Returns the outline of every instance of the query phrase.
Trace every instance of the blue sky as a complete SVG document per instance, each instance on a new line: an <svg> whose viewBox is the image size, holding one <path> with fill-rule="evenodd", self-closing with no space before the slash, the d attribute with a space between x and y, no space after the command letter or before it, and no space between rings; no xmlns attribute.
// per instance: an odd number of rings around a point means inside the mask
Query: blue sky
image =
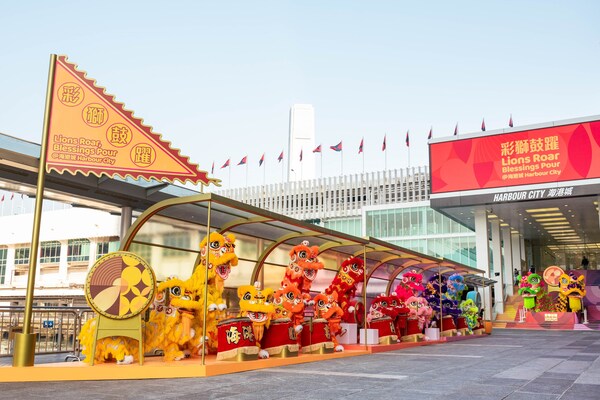
<svg viewBox="0 0 600 400"><path fill-rule="evenodd" d="M594 1L435 1L427 2L381 1L130 1L21 1L0 4L0 44L3 56L0 65L0 132L40 143L49 54L64 54L166 139L206 170L215 162L215 174L227 188L246 184L246 168L235 164L248 155L248 185L263 183L263 170L258 168L259 157L266 152L266 183L281 182L281 166L275 159L287 145L289 108L294 103L309 103L315 107L317 144L323 143L323 176L340 174L340 156L328 147L344 141L344 173L362 172L362 157L357 154L361 137L365 139L365 171L384 170L382 139L387 132L387 168L407 167L409 150L411 167L428 164L427 134L432 125L434 137L451 136L457 122L460 134L479 131L483 117L489 130L506 127L511 112L516 126L600 114L600 2ZM231 177L220 166L230 157L232 162ZM410 150L405 146L406 130L410 130Z"/></svg>

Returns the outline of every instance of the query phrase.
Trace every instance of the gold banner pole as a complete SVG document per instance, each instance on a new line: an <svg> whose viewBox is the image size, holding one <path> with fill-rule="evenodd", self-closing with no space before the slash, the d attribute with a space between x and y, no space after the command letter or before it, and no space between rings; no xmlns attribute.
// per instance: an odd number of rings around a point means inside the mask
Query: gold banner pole
<svg viewBox="0 0 600 400"><path fill-rule="evenodd" d="M206 328L207 324L206 322L207 318L208 284L208 272L210 260L210 247L211 215L211 209L212 199L208 201L207 214L207 232L206 255L205 275L204 294L203 321L202 334L203 335L202 339L203 343L201 359L201 365L205 366L205 354L208 349L208 342Z"/></svg>
<svg viewBox="0 0 600 400"><path fill-rule="evenodd" d="M30 259L23 326L23 333L15 333L15 341L13 359L13 366L18 367L33 366L35 357L35 334L31 333L31 327L33 300L39 243L39 238L44 189L45 177L46 153L47 141L50 122L50 115L54 86L55 65L57 56L51 53L48 79L46 101L44 117L43 132L39 162L36 198L30 253Z"/></svg>
<svg viewBox="0 0 600 400"><path fill-rule="evenodd" d="M365 349L368 349L368 334L367 327L368 329L367 318L367 296L366 292L367 288L367 276L368 276L367 272L366 251L366 246L363 246L363 269L364 273L363 286L363 300L364 310L363 321L364 333Z"/></svg>

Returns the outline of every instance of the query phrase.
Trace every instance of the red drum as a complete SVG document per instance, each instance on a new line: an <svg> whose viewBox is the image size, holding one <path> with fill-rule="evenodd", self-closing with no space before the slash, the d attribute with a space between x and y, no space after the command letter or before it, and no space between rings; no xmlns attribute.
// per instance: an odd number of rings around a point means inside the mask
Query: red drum
<svg viewBox="0 0 600 400"><path fill-rule="evenodd" d="M315 319L311 321L304 321L303 328L301 335L301 342L304 353L317 353L321 354L333 352L334 348L330 331L327 320L323 319Z"/></svg>
<svg viewBox="0 0 600 400"><path fill-rule="evenodd" d="M370 329L377 329L379 334L379 344L390 344L397 343L398 336L397 336L393 320L387 316L383 316L385 317L373 319L368 325Z"/></svg>
<svg viewBox="0 0 600 400"><path fill-rule="evenodd" d="M483 324L482 317L478 317L477 320L477 325L475 329L483 329L484 325Z"/></svg>
<svg viewBox="0 0 600 400"><path fill-rule="evenodd" d="M395 322L396 330L397 334L400 336L405 336L407 332L407 325L408 315L404 314L399 314L396 318Z"/></svg>
<svg viewBox="0 0 600 400"><path fill-rule="evenodd" d="M298 356L298 351L297 336L293 325L290 319L287 318L283 319L278 319L271 321L270 327L266 331L262 340L262 348L268 352L270 356L283 358L291 356Z"/></svg>
<svg viewBox="0 0 600 400"><path fill-rule="evenodd" d="M407 321L407 335L412 335L422 333L422 331L419 327L418 323L418 319L414 318L408 318Z"/></svg>
<svg viewBox="0 0 600 400"><path fill-rule="evenodd" d="M418 342L423 340L424 336L421 329L419 327L419 322L417 318L408 318L407 321L406 334L401 337L402 342Z"/></svg>
<svg viewBox="0 0 600 400"><path fill-rule="evenodd" d="M441 324L441 335L444 336L455 336L457 332L456 324L455 324L453 316L447 315L443 316Z"/></svg>
<svg viewBox="0 0 600 400"><path fill-rule="evenodd" d="M459 316L457 320L457 329L462 330L467 330L469 329L468 325L464 316Z"/></svg>
<svg viewBox="0 0 600 400"><path fill-rule="evenodd" d="M259 351L253 332L252 323L248 317L234 318L220 321L217 326L218 330L218 347L217 360L224 360L231 361L235 360L240 361L256 359Z"/></svg>
<svg viewBox="0 0 600 400"><path fill-rule="evenodd" d="M456 330L456 325L452 316L447 315L442 318L442 331L452 330Z"/></svg>

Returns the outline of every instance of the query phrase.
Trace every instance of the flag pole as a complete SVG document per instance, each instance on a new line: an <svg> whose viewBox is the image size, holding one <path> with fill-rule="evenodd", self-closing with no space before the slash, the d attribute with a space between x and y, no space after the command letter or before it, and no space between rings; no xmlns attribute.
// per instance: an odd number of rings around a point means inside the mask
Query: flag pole
<svg viewBox="0 0 600 400"><path fill-rule="evenodd" d="M323 153L321 150L320 155L320 176L322 179L322 172L323 168L321 167L323 167L322 160Z"/></svg>
<svg viewBox="0 0 600 400"><path fill-rule="evenodd" d="M384 170L387 170L387 142L384 151ZM386 143L386 136L384 136L384 140Z"/></svg>
<svg viewBox="0 0 600 400"><path fill-rule="evenodd" d="M246 162L246 178L245 187L248 187L248 162Z"/></svg>
<svg viewBox="0 0 600 400"><path fill-rule="evenodd" d="M266 184L266 161L267 160L263 161L263 186L267 185Z"/></svg>
<svg viewBox="0 0 600 400"><path fill-rule="evenodd" d="M343 176L343 148L340 153L341 155L341 176Z"/></svg>
<svg viewBox="0 0 600 400"><path fill-rule="evenodd" d="M30 260L23 325L23 333L15 333L15 338L13 362L13 366L18 367L33 366L35 357L35 334L31 333L31 329L32 311L38 250L44 187L45 181L45 174L47 139L49 131L51 106L54 89L55 66L57 57L55 54L51 54L44 116L43 131L40 153L36 194L35 208L31 243L30 250Z"/></svg>

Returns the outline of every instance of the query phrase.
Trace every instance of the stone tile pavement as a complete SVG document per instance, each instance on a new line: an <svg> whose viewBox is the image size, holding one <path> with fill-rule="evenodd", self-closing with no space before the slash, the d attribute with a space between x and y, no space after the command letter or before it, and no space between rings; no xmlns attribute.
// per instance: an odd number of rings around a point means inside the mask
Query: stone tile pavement
<svg viewBox="0 0 600 400"><path fill-rule="evenodd" d="M2 383L0 393L0 399L82 399L300 399L391 399L447 400L460 399L527 399L600 400L600 331L554 331L495 329L493 335L450 343L399 350L384 353L204 378L109 381L20 383ZM11 364L11 359L3 359L3 364Z"/></svg>

